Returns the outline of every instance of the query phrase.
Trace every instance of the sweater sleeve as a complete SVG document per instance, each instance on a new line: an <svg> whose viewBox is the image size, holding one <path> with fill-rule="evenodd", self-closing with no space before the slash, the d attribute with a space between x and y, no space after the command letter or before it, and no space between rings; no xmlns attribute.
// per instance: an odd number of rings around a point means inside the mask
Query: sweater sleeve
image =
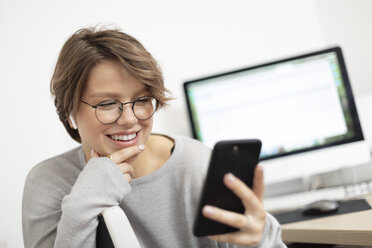
<svg viewBox="0 0 372 248"><path fill-rule="evenodd" d="M47 174L39 169L30 173L26 181L23 202L23 227L25 247L95 247L96 230L98 223L97 216L106 208L120 204L124 196L130 192L131 188L125 176L123 176L120 170L112 161L107 158L95 158L88 161L68 192L64 195L63 190L66 186L68 179L65 174L64 181L52 174L49 177L39 176Z"/></svg>
<svg viewBox="0 0 372 248"><path fill-rule="evenodd" d="M266 220L264 229L261 240L257 245L252 246L252 248L267 248L265 247L279 248L286 247L281 238L281 229L280 225L276 219L270 214L266 212Z"/></svg>
<svg viewBox="0 0 372 248"><path fill-rule="evenodd" d="M270 214L266 212L266 219L264 229L261 240L258 244L251 246L248 247L252 248L283 248L287 247L283 242L281 238L281 230L280 225L276 219ZM230 245L229 247L236 248L240 248L247 247L247 246Z"/></svg>
<svg viewBox="0 0 372 248"><path fill-rule="evenodd" d="M221 248L223 247L238 248L269 248L267 247L274 248L283 248L287 247L283 242L281 237L282 233L279 222L270 214L266 212L266 220L264 230L262 234L262 237L259 243L251 246L244 246L232 244L223 245L227 243L221 243L217 246Z"/></svg>

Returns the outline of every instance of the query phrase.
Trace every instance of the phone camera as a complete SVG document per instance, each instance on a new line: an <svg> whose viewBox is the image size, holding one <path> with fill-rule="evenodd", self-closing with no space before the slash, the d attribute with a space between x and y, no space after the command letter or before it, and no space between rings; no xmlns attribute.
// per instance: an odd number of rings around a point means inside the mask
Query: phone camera
<svg viewBox="0 0 372 248"><path fill-rule="evenodd" d="M233 145L232 149L233 147L233 151L237 152L239 150L239 146L237 145Z"/></svg>

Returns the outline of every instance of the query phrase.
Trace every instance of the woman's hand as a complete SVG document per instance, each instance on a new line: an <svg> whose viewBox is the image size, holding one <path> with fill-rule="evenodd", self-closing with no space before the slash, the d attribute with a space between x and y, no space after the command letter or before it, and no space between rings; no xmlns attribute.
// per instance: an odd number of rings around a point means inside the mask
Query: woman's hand
<svg viewBox="0 0 372 248"><path fill-rule="evenodd" d="M112 154L107 156L109 158L116 164L117 164L120 169L129 182L133 179L135 175L133 167L128 161L129 161L134 157L141 153L145 148L143 144L138 146L133 146L126 148L120 150ZM91 152L91 158L97 158L101 156L96 152L96 151L92 149Z"/></svg>
<svg viewBox="0 0 372 248"><path fill-rule="evenodd" d="M229 173L224 176L224 184L240 198L245 208L245 213L243 214L233 212L210 206L204 206L202 211L204 216L211 219L239 229L239 231L235 232L218 235L209 236L209 238L219 242L224 242L242 245L252 245L258 243L261 239L264 228L266 217L266 213L263 206L264 180L263 179L263 170L261 166L256 166L252 190L238 178Z"/></svg>

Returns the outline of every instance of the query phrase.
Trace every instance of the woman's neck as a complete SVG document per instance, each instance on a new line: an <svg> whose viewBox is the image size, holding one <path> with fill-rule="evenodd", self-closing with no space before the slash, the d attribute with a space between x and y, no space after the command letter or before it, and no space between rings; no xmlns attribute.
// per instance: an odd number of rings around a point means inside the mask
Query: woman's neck
<svg viewBox="0 0 372 248"><path fill-rule="evenodd" d="M135 174L135 178L143 177L152 173L162 167L169 158L171 154L171 151L174 146L174 141L170 138L166 136L160 135L151 135L145 145L145 149L142 153L132 164Z"/></svg>

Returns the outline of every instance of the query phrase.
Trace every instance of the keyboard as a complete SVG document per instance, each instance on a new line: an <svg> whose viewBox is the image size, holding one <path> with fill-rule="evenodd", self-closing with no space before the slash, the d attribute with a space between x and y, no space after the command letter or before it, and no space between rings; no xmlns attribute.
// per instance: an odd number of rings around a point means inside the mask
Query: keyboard
<svg viewBox="0 0 372 248"><path fill-rule="evenodd" d="M275 196L268 198L264 198L264 206L267 211L272 213L276 213L284 211L302 208L306 205L315 201L327 199L338 200L344 200L361 197L372 193L372 181L359 182L360 183L320 189L300 192L283 195Z"/></svg>

